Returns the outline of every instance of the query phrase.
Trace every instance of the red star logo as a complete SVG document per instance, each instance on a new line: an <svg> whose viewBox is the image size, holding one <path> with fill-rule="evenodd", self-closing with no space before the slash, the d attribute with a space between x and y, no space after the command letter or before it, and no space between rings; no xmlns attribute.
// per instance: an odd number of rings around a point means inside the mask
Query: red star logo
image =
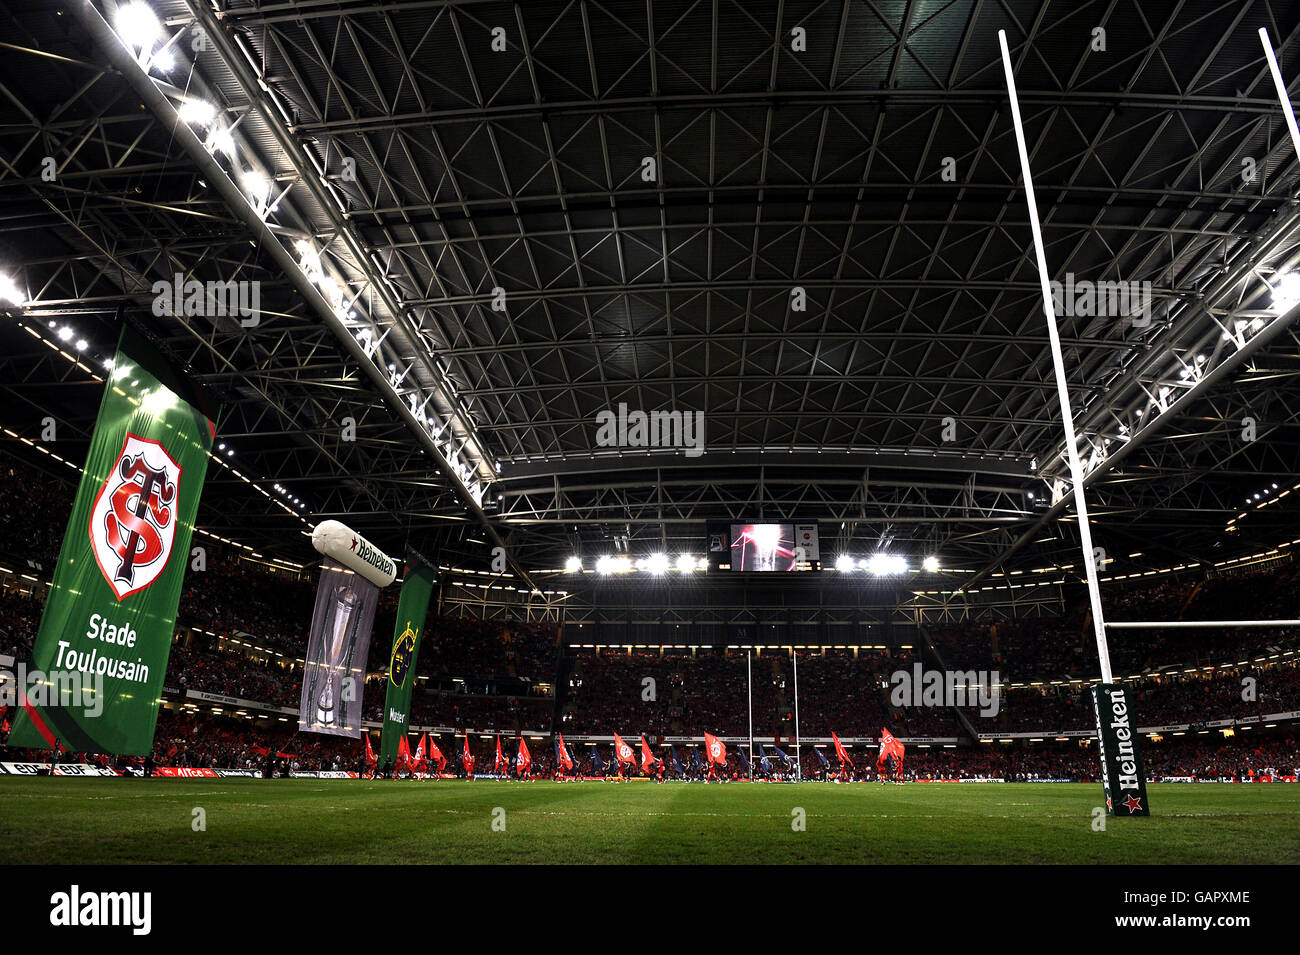
<svg viewBox="0 0 1300 955"><path fill-rule="evenodd" d="M351 539L350 550L355 551L358 543L357 539L355 536Z"/></svg>
<svg viewBox="0 0 1300 955"><path fill-rule="evenodd" d="M1124 801L1124 805L1128 810L1130 814L1134 813L1142 808L1141 799L1130 794Z"/></svg>

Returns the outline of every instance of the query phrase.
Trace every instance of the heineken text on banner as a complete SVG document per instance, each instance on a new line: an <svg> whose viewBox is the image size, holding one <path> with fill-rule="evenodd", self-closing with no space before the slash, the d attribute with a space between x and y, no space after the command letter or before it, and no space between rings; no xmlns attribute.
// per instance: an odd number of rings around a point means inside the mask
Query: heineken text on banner
<svg viewBox="0 0 1300 955"><path fill-rule="evenodd" d="M432 588L434 573L427 565L417 564L408 568L404 576L397 612L394 640L388 668L380 758L384 761L395 758L399 739L405 737L409 727L410 704L419 649Z"/></svg>
<svg viewBox="0 0 1300 955"><path fill-rule="evenodd" d="M1136 720L1129 705L1127 690L1112 684L1096 684L1091 689L1098 729L1099 749L1108 813L1119 816L1148 816L1150 811L1145 784L1145 776L1139 750Z"/></svg>
<svg viewBox="0 0 1300 955"><path fill-rule="evenodd" d="M316 598L304 669L300 702L299 730L360 738L365 671L373 621L378 601L378 586L357 573L327 558L323 562Z"/></svg>
<svg viewBox="0 0 1300 955"><path fill-rule="evenodd" d="M27 687L9 739L10 746L51 748L55 745L77 751L140 755L150 752L196 513L215 431L216 412L195 385L172 368L150 345L126 328L110 372L33 651L33 670L43 674Z"/></svg>

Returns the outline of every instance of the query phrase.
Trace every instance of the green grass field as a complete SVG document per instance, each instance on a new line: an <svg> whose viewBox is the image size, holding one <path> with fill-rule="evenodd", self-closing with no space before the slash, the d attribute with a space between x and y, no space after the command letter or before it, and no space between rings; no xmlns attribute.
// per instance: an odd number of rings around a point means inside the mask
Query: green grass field
<svg viewBox="0 0 1300 955"><path fill-rule="evenodd" d="M1156 815L1148 819L1108 819L1105 832L1094 831L1092 809L1103 802L1100 786L1059 784L749 785L462 782L393 782L229 779L139 780L0 777L0 863L719 863L999 863L1212 864L1300 862L1300 785L1153 785L1150 792ZM196 807L206 814L206 832L191 828ZM806 831L792 829L796 807L806 812ZM493 812L505 809L505 831L493 831Z"/></svg>

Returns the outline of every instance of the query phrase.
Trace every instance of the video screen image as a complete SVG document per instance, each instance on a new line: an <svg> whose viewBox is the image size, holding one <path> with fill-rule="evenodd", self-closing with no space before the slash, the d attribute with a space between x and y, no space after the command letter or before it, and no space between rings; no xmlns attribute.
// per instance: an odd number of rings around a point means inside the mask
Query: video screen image
<svg viewBox="0 0 1300 955"><path fill-rule="evenodd" d="M795 533L793 524L732 524L730 538L731 571L768 572L796 571Z"/></svg>

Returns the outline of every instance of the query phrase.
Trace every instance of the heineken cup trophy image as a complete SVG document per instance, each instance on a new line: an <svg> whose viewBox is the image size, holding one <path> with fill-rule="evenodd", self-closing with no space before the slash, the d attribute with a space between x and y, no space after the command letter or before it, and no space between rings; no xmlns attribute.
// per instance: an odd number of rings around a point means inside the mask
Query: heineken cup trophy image
<svg viewBox="0 0 1300 955"><path fill-rule="evenodd" d="M334 602L332 618L332 629L325 664L325 685L317 698L316 709L316 723L327 726L334 726L336 719L335 702L335 681L343 662L342 657L348 646L347 637L352 616L360 602L360 597L351 586L339 585L334 588Z"/></svg>
<svg viewBox="0 0 1300 955"><path fill-rule="evenodd" d="M379 589L393 583L397 575L397 564L362 536L336 520L320 522L312 532L312 545L324 558L313 608L298 706L298 726L301 731L361 738L361 704L359 694L348 691L352 684L344 678L360 674L367 658Z"/></svg>

